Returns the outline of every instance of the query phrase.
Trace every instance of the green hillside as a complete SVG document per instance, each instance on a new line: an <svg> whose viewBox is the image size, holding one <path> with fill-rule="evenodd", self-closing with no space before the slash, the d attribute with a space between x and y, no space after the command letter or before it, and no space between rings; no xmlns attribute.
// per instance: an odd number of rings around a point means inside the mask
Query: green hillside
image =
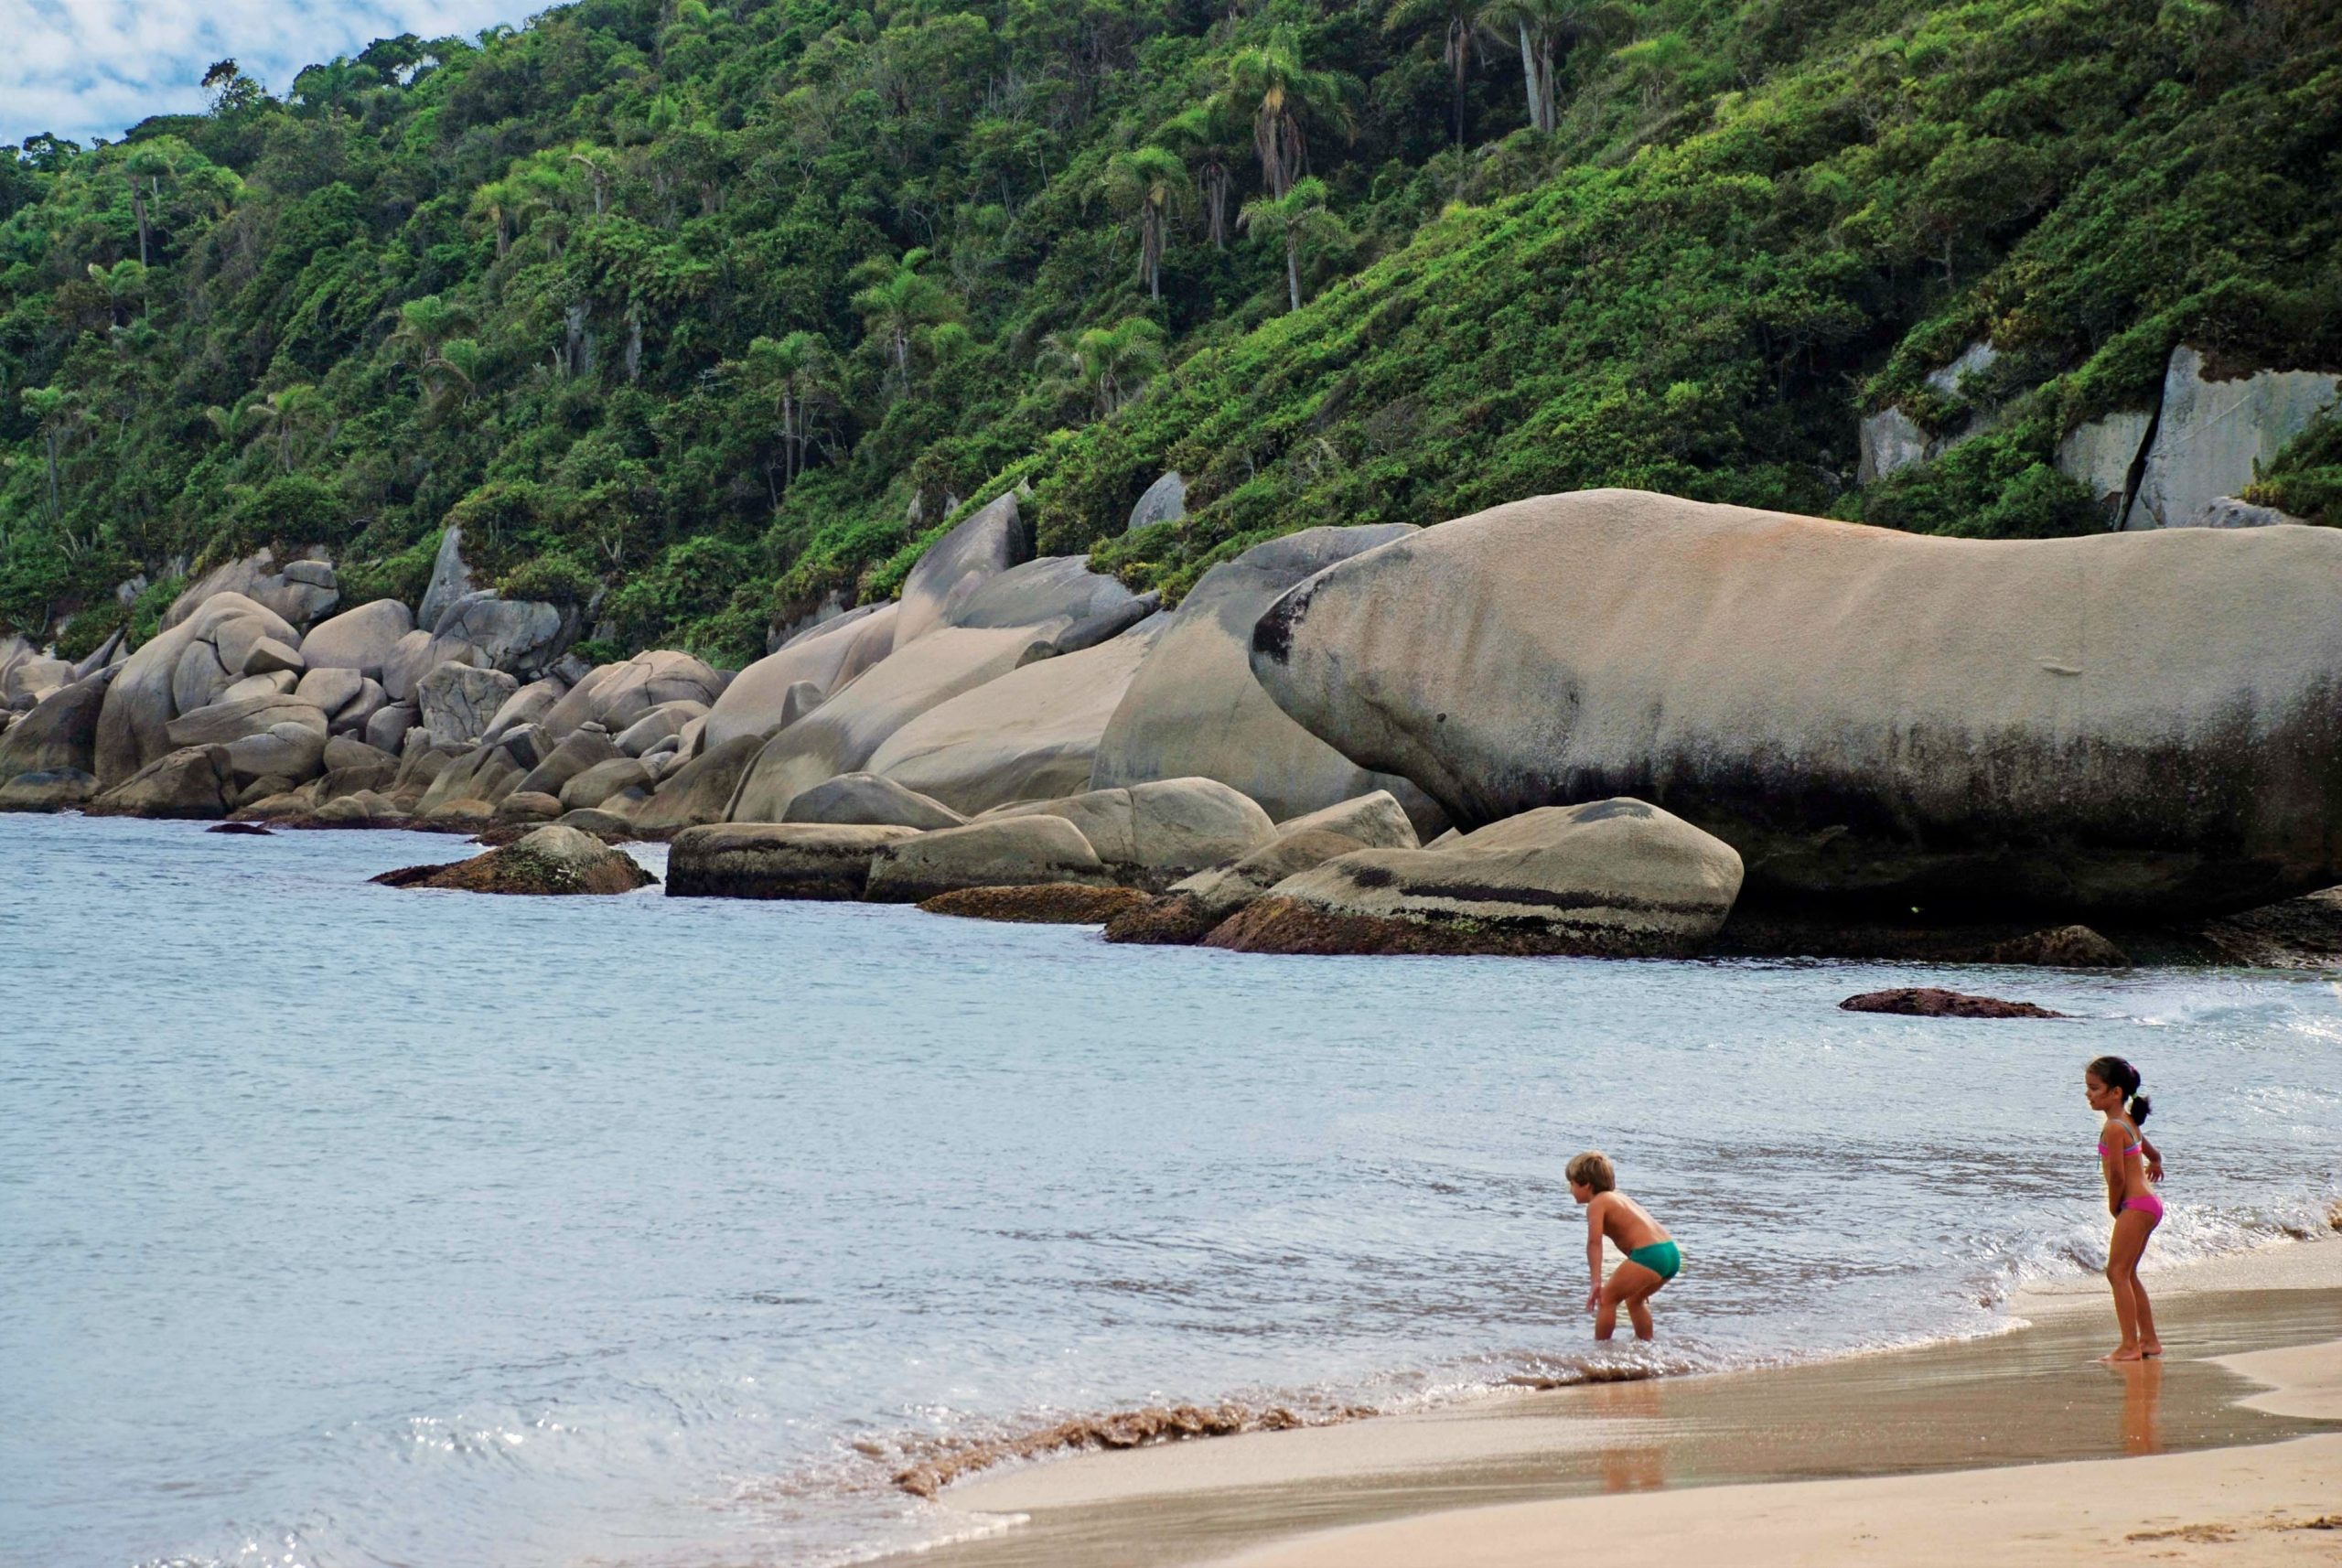
<svg viewBox="0 0 2342 1568"><path fill-rule="evenodd" d="M2057 438L2096 413L2143 403L2182 338L2233 366L2342 366L2342 13L2318 0L1988 0L1941 7L1853 0L1305 4L587 0L478 43L400 38L278 86L215 71L210 114L155 120L95 149L38 138L0 158L0 626L62 635L69 654L153 617L179 572L268 542L330 545L349 598L419 593L445 521L510 593L600 602L607 653L661 643L737 662L825 593L885 594L949 508L1026 478L1044 550L1083 551L1175 596L1211 560L1271 534L1325 522L1430 521L1529 493L1616 483L1941 532L2030 536L2096 526L2083 489L2048 466ZM1929 429L1954 429L1968 411L1920 378L1987 338L1997 424L1935 464L1854 489L1858 417L1892 397ZM2262 486L2296 514L2342 524L2342 434L2308 432ZM1122 536L1131 502L1166 467L1189 478L1187 520ZM155 584L133 609L113 589L140 572Z"/></svg>

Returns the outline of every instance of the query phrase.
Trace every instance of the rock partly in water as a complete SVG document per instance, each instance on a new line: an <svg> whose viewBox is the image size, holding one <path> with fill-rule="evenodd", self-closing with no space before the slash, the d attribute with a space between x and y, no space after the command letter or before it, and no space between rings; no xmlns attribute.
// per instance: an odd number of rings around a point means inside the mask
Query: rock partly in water
<svg viewBox="0 0 2342 1568"><path fill-rule="evenodd" d="M2342 672L2342 534L2325 529L2184 530L2036 541L1939 539L1616 489L1535 499L1457 521L1328 570L1279 602L1254 631L1253 670L1294 716L1364 764L1407 772L1466 822L1598 793L1647 797L1739 848L1756 897L1875 908L2165 918L2248 906L2342 880L2342 729L2330 719Z"/></svg>
<svg viewBox="0 0 2342 1568"><path fill-rule="evenodd" d="M770 899L852 900L863 897L875 855L888 845L915 836L916 829L874 825L719 823L687 828L675 836L670 854L667 891L670 895Z"/></svg>
<svg viewBox="0 0 2342 1568"><path fill-rule="evenodd" d="M1206 937L1207 944L1243 951L1302 952L1550 953L1623 957L1681 957L1699 952L1723 925L1741 885L1741 865L1730 846L1644 801L1616 799L1571 807L1539 809L1480 830L1445 850L1367 850L1346 855L1280 883Z"/></svg>
<svg viewBox="0 0 2342 1568"><path fill-rule="evenodd" d="M1997 1018L2060 1018L2066 1015L2031 1004L1956 993L1938 987L1892 989L1850 996L1839 1004L1842 1010L1928 1017Z"/></svg>
<svg viewBox="0 0 2342 1568"><path fill-rule="evenodd" d="M0 782L26 773L71 771L94 774L96 740L106 692L114 671L103 670L56 690L0 733Z"/></svg>
<svg viewBox="0 0 2342 1568"><path fill-rule="evenodd" d="M23 771L0 783L0 811L52 812L81 807L95 796L98 787L95 777L84 769L67 768Z"/></svg>
<svg viewBox="0 0 2342 1568"><path fill-rule="evenodd" d="M1103 935L1109 942L1151 945L1192 945L1199 942L1227 918L1227 911L1217 911L1192 894L1175 892L1150 897L1109 918Z"/></svg>
<svg viewBox="0 0 2342 1568"><path fill-rule="evenodd" d="M792 822L903 826L926 831L963 825L968 818L940 802L893 781L868 772L840 775L796 796L789 805L784 820Z"/></svg>
<svg viewBox="0 0 2342 1568"><path fill-rule="evenodd" d="M217 818L226 816L236 784L227 746L198 744L167 753L89 802L89 814L188 819Z"/></svg>
<svg viewBox="0 0 2342 1568"><path fill-rule="evenodd" d="M1253 627L1264 611L1290 588L1327 567L1420 532L1409 524L1309 529L1263 543L1208 571L1178 607L1130 683L1098 741L1090 787L1104 789L1195 775L1217 779L1259 802L1273 819L1284 820L1382 788L1401 800L1422 833L1439 832L1438 808L1406 779L1373 775L1299 725L1261 690L1248 661Z"/></svg>
<svg viewBox="0 0 2342 1568"><path fill-rule="evenodd" d="M1067 924L1101 924L1151 901L1149 896L1130 888L1097 886L1086 884L1050 884L1001 887L992 886L957 889L922 900L917 907L928 913L1018 923Z"/></svg>
<svg viewBox="0 0 2342 1568"><path fill-rule="evenodd" d="M883 846L873 859L864 897L876 902L917 903L956 889L1067 884L1109 886L1113 881L1090 843L1072 823L1060 817L1042 816L990 819L901 839Z"/></svg>
<svg viewBox="0 0 2342 1568"><path fill-rule="evenodd" d="M591 834L560 824L551 824L532 830L511 844L456 864L405 868L380 875L371 880L393 887L423 887L516 895L622 894L655 884L658 879L626 854L612 849Z"/></svg>
<svg viewBox="0 0 2342 1568"><path fill-rule="evenodd" d="M249 836L273 836L273 830L256 822L240 822L232 821L217 823L205 830L208 833Z"/></svg>
<svg viewBox="0 0 2342 1568"><path fill-rule="evenodd" d="M1061 800L1021 803L1003 808L985 820L1010 820L1037 815L1057 816L1072 823L1094 849L1099 859L1118 882L1156 892L1205 868L1242 856L1270 839L1276 831L1267 813L1241 793L1210 778L1165 779L1131 788L1093 790Z"/></svg>
<svg viewBox="0 0 2342 1568"><path fill-rule="evenodd" d="M95 774L108 784L123 781L177 746L199 743L173 741L167 731L175 719L215 703L228 687L245 674L244 662L261 640L298 641L297 634L281 617L239 594L221 593L208 599L183 621L146 641L120 666L104 694L94 749Z"/></svg>
<svg viewBox="0 0 2342 1568"><path fill-rule="evenodd" d="M1978 957L1985 963L2073 968L2118 969L2130 967L2131 960L2121 948L2088 926L2071 925L2037 931L1990 946Z"/></svg>

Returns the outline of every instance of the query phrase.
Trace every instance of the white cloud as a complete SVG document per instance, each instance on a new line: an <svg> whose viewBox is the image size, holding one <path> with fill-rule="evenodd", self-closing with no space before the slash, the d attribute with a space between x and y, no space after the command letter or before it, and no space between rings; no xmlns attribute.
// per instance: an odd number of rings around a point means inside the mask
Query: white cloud
<svg viewBox="0 0 2342 1568"><path fill-rule="evenodd" d="M95 135L113 139L148 114L200 111L205 102L199 78L214 60L231 57L273 91L285 93L304 66L360 50L375 38L411 32L422 37L469 36L496 22L517 25L543 0L0 0L0 142L16 142L45 130L86 144Z"/></svg>

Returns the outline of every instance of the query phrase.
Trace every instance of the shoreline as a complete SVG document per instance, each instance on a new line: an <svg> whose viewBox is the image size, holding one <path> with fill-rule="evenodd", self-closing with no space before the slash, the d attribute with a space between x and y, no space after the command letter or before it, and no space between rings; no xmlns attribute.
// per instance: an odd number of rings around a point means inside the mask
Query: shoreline
<svg viewBox="0 0 2342 1568"><path fill-rule="evenodd" d="M2123 1519L2126 1488L2098 1487L2107 1504L2057 1525L2058 1487L2095 1484L2055 1476L2154 1458L2158 1507L2195 1514L2170 1525L2173 1543L2251 1541L2250 1562L2291 1563L2337 1544L2330 1530L2272 1531L2261 1527L2298 1503L2284 1476L2331 1477L2342 1455L2342 1237L2268 1245L2154 1271L2149 1277L2171 1350L2164 1364L2118 1370L2094 1363L2112 1331L2103 1284L2091 1275L2045 1283L2013 1296L2006 1333L1772 1368L1508 1391L1440 1409L1328 1426L1080 1455L974 1476L940 1494L938 1542L917 1555L944 1568L1241 1564L1246 1568L1373 1568L1426 1562L1504 1568L1589 1551L1631 1563L1712 1547L1733 1562L1766 1562L1778 1526L1782 1563L1832 1560L1831 1529L1885 1512L1943 1520L1943 1554L1894 1555L1870 1539L1837 1541L1838 1560L1912 1563L1968 1561L2000 1518L2084 1532ZM2283 1465L2238 1464L2241 1446L2292 1455ZM2218 1511L2249 1491L2251 1520Z"/></svg>

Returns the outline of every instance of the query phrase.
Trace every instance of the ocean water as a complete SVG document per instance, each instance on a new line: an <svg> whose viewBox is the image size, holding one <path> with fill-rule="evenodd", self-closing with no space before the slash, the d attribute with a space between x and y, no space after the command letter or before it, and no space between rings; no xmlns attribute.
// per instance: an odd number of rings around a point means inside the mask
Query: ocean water
<svg viewBox="0 0 2342 1568"><path fill-rule="evenodd" d="M2342 1190L2342 999L2327 982L2230 971L2100 976L1836 963L1282 959L1104 945L1091 930L962 922L898 908L628 897L543 901L374 888L371 873L464 853L457 840L385 832L209 836L199 825L0 817L0 1563L30 1566L837 1563L933 1537L943 1517L889 1479L934 1448L1161 1402L1391 1410L1637 1357L1671 1371L1761 1363L1996 1330L2013 1283L2094 1266L2105 1234L2081 1066L2111 1049L2143 1067L2170 1171L2156 1257L2202 1254L2309 1232ZM1562 1163L1599 1145L1685 1249L1654 1351L1589 1345L1582 1235ZM2061 1023L1912 1020L1838 1012L1850 992L1945 979L2076 1014Z"/></svg>

